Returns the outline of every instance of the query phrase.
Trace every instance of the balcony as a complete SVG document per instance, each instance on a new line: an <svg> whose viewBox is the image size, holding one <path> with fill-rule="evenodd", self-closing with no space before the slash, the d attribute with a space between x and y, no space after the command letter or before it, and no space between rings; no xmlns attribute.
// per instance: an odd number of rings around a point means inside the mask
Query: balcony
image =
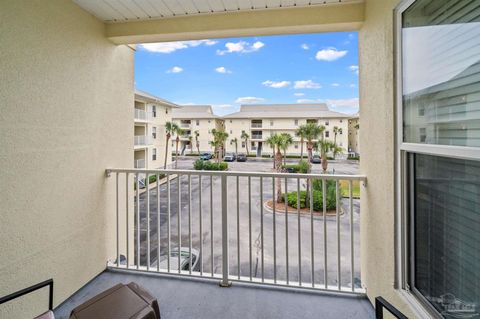
<svg viewBox="0 0 480 319"><path fill-rule="evenodd" d="M145 159L138 159L134 161L134 168L138 169L142 169L146 167L146 163Z"/></svg>
<svg viewBox="0 0 480 319"><path fill-rule="evenodd" d="M143 110L135 108L134 111L134 117L135 121L142 122L146 122L151 121L152 117L153 116L149 113Z"/></svg>
<svg viewBox="0 0 480 319"><path fill-rule="evenodd" d="M180 123L180 128L185 129L185 128L189 128L191 127L191 123Z"/></svg>
<svg viewBox="0 0 480 319"><path fill-rule="evenodd" d="M262 140L263 136L262 138L262 134L252 134L251 139L254 140Z"/></svg>
<svg viewBox="0 0 480 319"><path fill-rule="evenodd" d="M134 138L134 146L137 147L142 147L147 146L153 144L153 139L151 136L143 135L135 135Z"/></svg>
<svg viewBox="0 0 480 319"><path fill-rule="evenodd" d="M115 179L117 203L116 208L116 230L115 253L108 262L106 270L55 310L57 318L68 318L70 310L102 291L120 282L125 283L134 281L148 289L159 300L162 318L353 318L374 318L374 311L360 283L359 200L352 197L353 183L366 183L365 175L337 175L195 171L181 170L107 169L106 176ZM322 185L323 199L326 195L328 181L334 181L336 208L327 207L326 199L321 208L310 205L309 209L294 209L271 200L279 197L278 190L296 193L299 202L299 192L306 191L307 183L313 195L313 184ZM140 179L159 174L167 175L147 191L138 187ZM349 185L342 192L342 185ZM191 303L199 298L203 301Z"/></svg>

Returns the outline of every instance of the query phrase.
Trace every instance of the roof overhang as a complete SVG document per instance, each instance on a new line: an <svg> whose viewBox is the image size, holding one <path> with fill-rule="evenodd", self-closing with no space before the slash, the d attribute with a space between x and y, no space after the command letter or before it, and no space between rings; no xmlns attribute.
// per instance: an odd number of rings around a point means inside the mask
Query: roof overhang
<svg viewBox="0 0 480 319"><path fill-rule="evenodd" d="M285 34L349 31L359 30L364 20L364 2L349 2L347 3L310 6L255 10L242 10L230 12L190 15L172 17L147 20L129 20L125 22L106 23L106 35L113 42L117 44L128 44L185 40L196 40L200 39Z"/></svg>

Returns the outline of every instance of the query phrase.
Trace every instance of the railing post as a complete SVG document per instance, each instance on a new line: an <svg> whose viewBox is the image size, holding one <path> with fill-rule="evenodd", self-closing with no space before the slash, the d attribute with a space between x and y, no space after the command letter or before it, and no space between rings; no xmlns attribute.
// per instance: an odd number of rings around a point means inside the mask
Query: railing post
<svg viewBox="0 0 480 319"><path fill-rule="evenodd" d="M222 280L220 283L220 287L230 287L232 283L228 281L229 271L229 257L228 246L229 242L228 233L228 226L227 191L227 177L224 173L221 176L221 196L222 218Z"/></svg>

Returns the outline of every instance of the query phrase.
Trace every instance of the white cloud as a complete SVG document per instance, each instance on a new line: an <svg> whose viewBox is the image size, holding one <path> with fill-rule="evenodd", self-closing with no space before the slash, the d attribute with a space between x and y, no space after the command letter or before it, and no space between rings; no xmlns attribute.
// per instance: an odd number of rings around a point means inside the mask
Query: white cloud
<svg viewBox="0 0 480 319"><path fill-rule="evenodd" d="M215 71L218 73L227 74L232 73L231 71L222 66L220 67L215 68Z"/></svg>
<svg viewBox="0 0 480 319"><path fill-rule="evenodd" d="M173 42L151 43L141 44L140 47L145 50L151 52L158 53L162 53L166 54L174 52L181 49L186 49L190 47L196 47L202 45L210 46L215 45L217 41L207 39L205 40L181 41Z"/></svg>
<svg viewBox="0 0 480 319"><path fill-rule="evenodd" d="M295 89L318 89L322 87L321 85L311 80L298 80L300 81L295 81L294 86Z"/></svg>
<svg viewBox="0 0 480 319"><path fill-rule="evenodd" d="M349 87L351 88L355 88L358 87L354 84L350 84Z"/></svg>
<svg viewBox="0 0 480 319"><path fill-rule="evenodd" d="M334 108L343 107L351 107L358 108L359 106L359 98L353 98L349 99L327 99L326 101L330 106Z"/></svg>
<svg viewBox="0 0 480 319"><path fill-rule="evenodd" d="M292 82L286 81L281 81L277 82L268 80L261 83L265 86L272 88L283 88L288 87L291 83Z"/></svg>
<svg viewBox="0 0 480 319"><path fill-rule="evenodd" d="M261 49L265 44L259 41L255 42L252 44L248 42L244 41L240 41L235 43L233 42L227 42L225 45L226 50L217 50L217 55L224 55L228 53L248 53L257 51Z"/></svg>
<svg viewBox="0 0 480 319"><path fill-rule="evenodd" d="M304 44L306 43L302 44L301 43L301 48L305 50L309 50L310 46L309 48L308 44Z"/></svg>
<svg viewBox="0 0 480 319"><path fill-rule="evenodd" d="M166 71L168 72L166 73L179 73L183 72L184 69L178 66L175 66L170 69Z"/></svg>
<svg viewBox="0 0 480 319"><path fill-rule="evenodd" d="M262 102L266 100L264 98L254 97L240 97L236 99L235 103L246 104L252 104Z"/></svg>
<svg viewBox="0 0 480 319"><path fill-rule="evenodd" d="M332 83L331 86L334 87L338 87L341 85L338 83Z"/></svg>
<svg viewBox="0 0 480 319"><path fill-rule="evenodd" d="M303 93L298 92L300 93L294 93L294 96L300 97L306 95Z"/></svg>
<svg viewBox="0 0 480 319"><path fill-rule="evenodd" d="M298 98L297 103L303 104L314 103L318 103L318 100L308 99L299 99Z"/></svg>
<svg viewBox="0 0 480 319"><path fill-rule="evenodd" d="M316 59L320 61L332 61L336 60L345 56L348 52L347 50L339 51L335 48L330 48L321 50L316 53Z"/></svg>
<svg viewBox="0 0 480 319"><path fill-rule="evenodd" d="M349 70L356 73L358 76L359 72L359 68L358 65L351 65L350 67L349 65Z"/></svg>

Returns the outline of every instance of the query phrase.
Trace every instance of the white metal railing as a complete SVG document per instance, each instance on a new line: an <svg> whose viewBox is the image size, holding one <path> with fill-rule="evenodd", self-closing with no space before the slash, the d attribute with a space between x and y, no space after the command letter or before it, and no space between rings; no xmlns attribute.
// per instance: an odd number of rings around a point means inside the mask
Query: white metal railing
<svg viewBox="0 0 480 319"><path fill-rule="evenodd" d="M262 134L252 134L251 140L252 139L262 139Z"/></svg>
<svg viewBox="0 0 480 319"><path fill-rule="evenodd" d="M152 113L150 113L140 109L136 109L135 107L134 112L134 118L135 120L144 121L149 121L151 120L153 116Z"/></svg>
<svg viewBox="0 0 480 319"><path fill-rule="evenodd" d="M153 143L153 140L151 136L143 135L135 135L134 138L134 146L140 146L149 145Z"/></svg>
<svg viewBox="0 0 480 319"><path fill-rule="evenodd" d="M134 161L134 168L138 169L142 169L146 167L145 163L146 165L145 159L138 159Z"/></svg>
<svg viewBox="0 0 480 319"><path fill-rule="evenodd" d="M228 286L231 281L243 281L270 285L306 288L360 294L365 293L359 284L360 270L359 216L357 199L353 198L353 184L362 183L366 187L366 177L359 175L338 175L213 171L173 170L106 169L106 176L114 176L116 183L116 255L108 265L113 268L216 278L221 279L221 286ZM276 202L279 194L291 193L297 204L297 209ZM157 179L146 192L139 180L147 180L154 174ZM300 208L301 197L309 194L309 208ZM328 210L333 201L336 207Z"/></svg>
<svg viewBox="0 0 480 319"><path fill-rule="evenodd" d="M191 123L180 123L180 127L183 128L189 128L191 125Z"/></svg>

